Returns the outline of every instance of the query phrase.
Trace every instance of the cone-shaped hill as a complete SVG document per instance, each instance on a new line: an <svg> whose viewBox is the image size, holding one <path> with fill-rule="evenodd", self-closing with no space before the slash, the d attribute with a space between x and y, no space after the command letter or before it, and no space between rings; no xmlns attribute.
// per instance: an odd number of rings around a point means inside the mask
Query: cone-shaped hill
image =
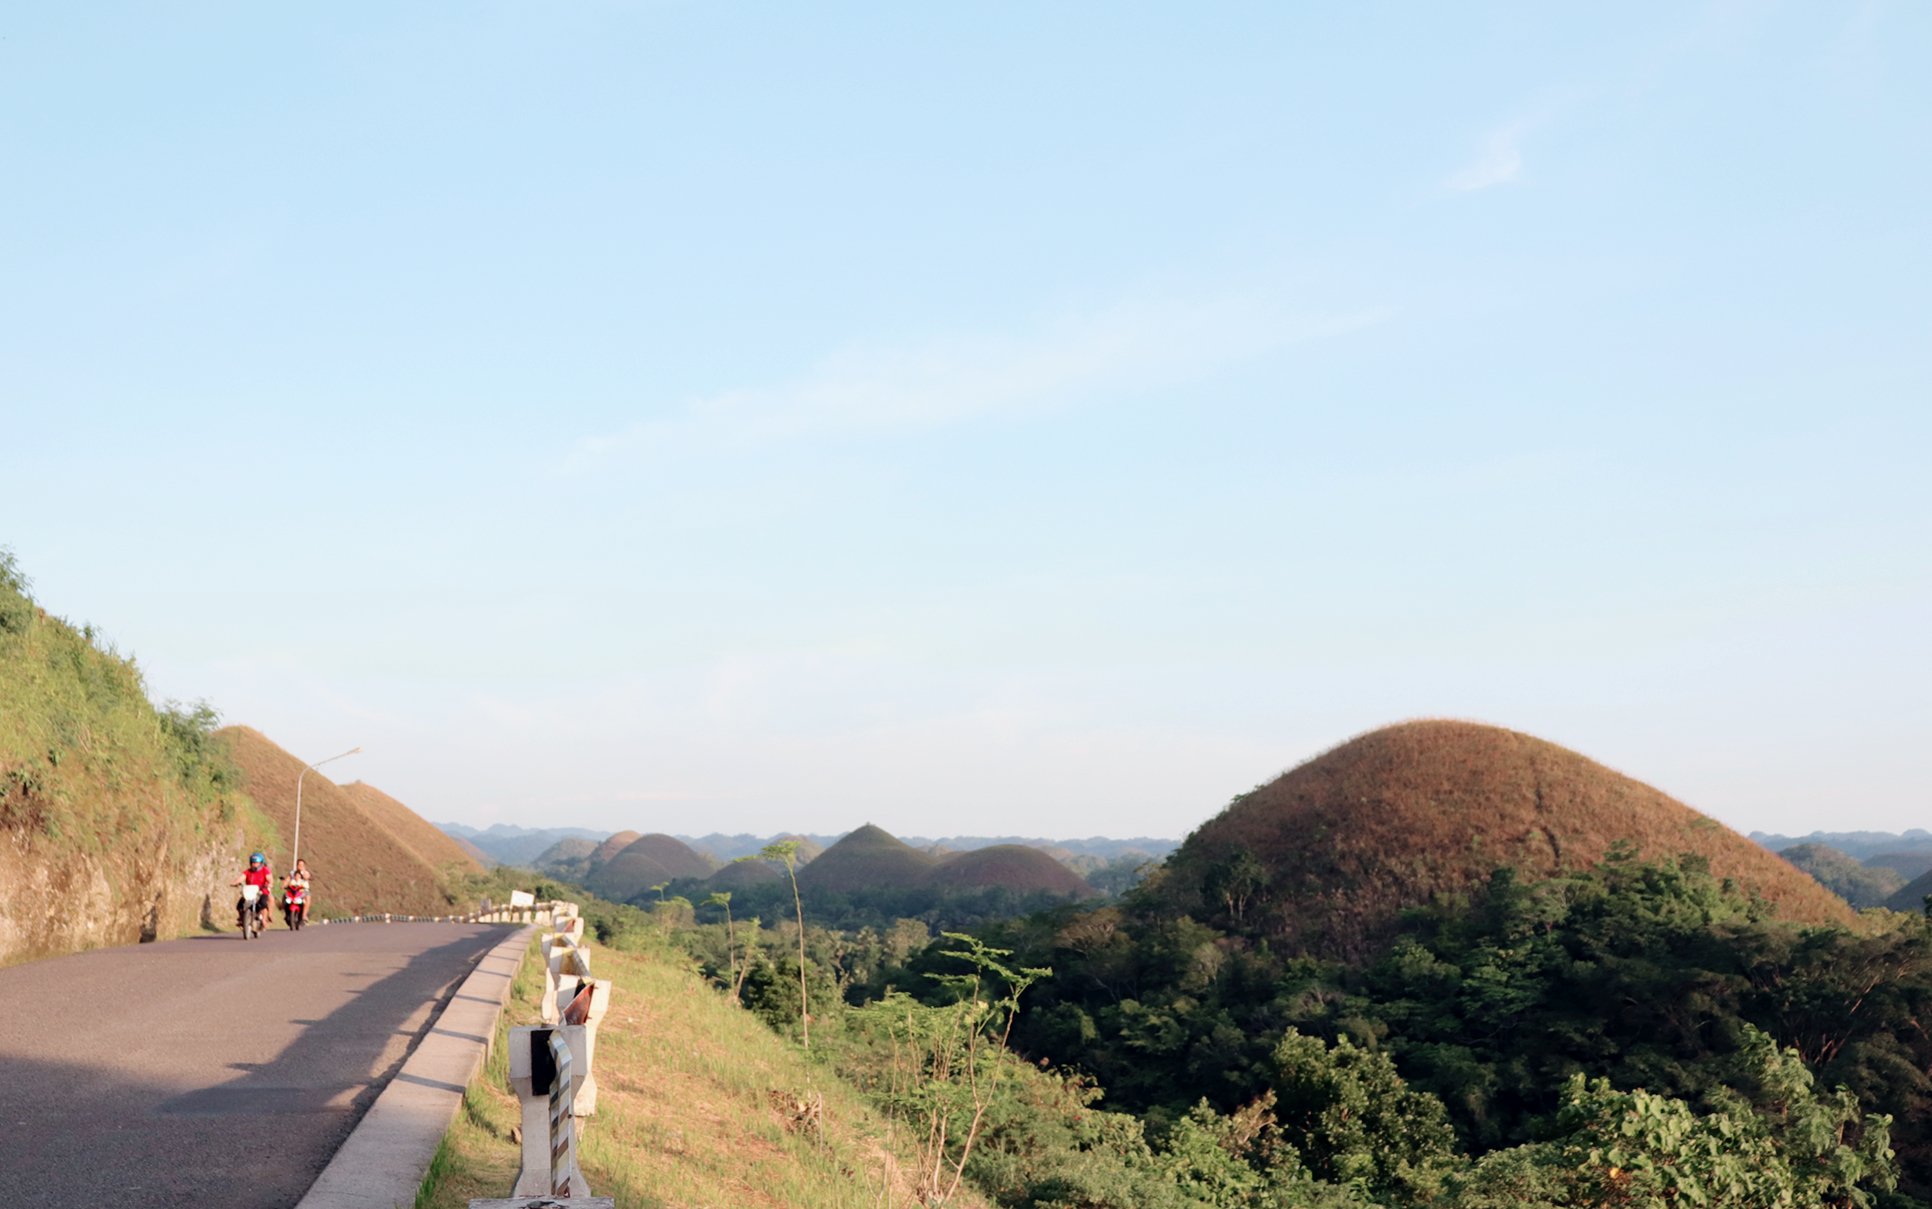
<svg viewBox="0 0 1932 1209"><path fill-rule="evenodd" d="M945 857L928 875L926 884L937 887L956 889L1002 886L1025 892L1046 892L1087 896L1093 893L1092 888L1074 872L1045 852L1024 845L1000 844L959 852Z"/></svg>
<svg viewBox="0 0 1932 1209"><path fill-rule="evenodd" d="M318 916L374 912L437 914L449 911L450 900L440 891L444 870L426 858L350 794L317 772L302 778L300 853L314 871L314 910ZM295 796L304 763L248 726L231 726L218 731L244 775L246 790L260 809L272 819L287 843L295 840ZM384 814L399 811L429 830L435 828L384 794ZM278 877L290 867L290 853L279 851L267 853ZM417 834L414 824L405 825L407 833Z"/></svg>
<svg viewBox="0 0 1932 1209"><path fill-rule="evenodd" d="M1190 835L1147 889L1156 902L1270 937L1288 950L1352 960L1370 957L1392 938L1400 911L1443 895L1471 895L1502 865L1533 878L1594 865L1620 840L1630 841L1644 859L1668 859L1687 852L1706 858L1716 876L1731 878L1776 906L1782 920L1846 925L1853 918L1845 903L1776 855L1659 791L1555 744L1502 728L1432 719L1393 726L1356 737L1244 796Z"/></svg>
<svg viewBox="0 0 1932 1209"><path fill-rule="evenodd" d="M716 867L711 861L670 835L655 834L639 836L599 867L594 867L585 882L586 888L601 897L614 901L625 901L646 893L654 886L678 879L702 879L710 876Z"/></svg>
<svg viewBox="0 0 1932 1209"><path fill-rule="evenodd" d="M923 885L938 860L906 844L875 825L867 824L841 838L809 864L801 867L797 874L799 888L844 893L875 889L910 889Z"/></svg>
<svg viewBox="0 0 1932 1209"><path fill-rule="evenodd" d="M652 833L641 837L623 850L619 857L637 852L651 858L677 878L706 878L719 868L719 863L698 852L674 837L660 833Z"/></svg>

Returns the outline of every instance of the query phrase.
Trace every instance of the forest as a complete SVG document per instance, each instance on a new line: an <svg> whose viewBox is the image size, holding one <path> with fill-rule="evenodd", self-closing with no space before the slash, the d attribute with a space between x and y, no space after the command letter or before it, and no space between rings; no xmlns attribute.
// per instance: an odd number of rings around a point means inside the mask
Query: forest
<svg viewBox="0 0 1932 1209"><path fill-rule="evenodd" d="M730 896L638 907L593 903L589 914L604 944L676 946L748 1010L809 1045L830 1072L873 1090L880 1105L940 1133L932 1166L1014 1209L1128 1206L1844 1205L1920 1209L1932 1187L1932 1040L1919 1025L1932 993L1932 925L1919 915L1866 911L1856 927L1793 925L1696 855L1652 861L1621 845L1592 868L1540 879L1500 866L1479 893L1404 912L1398 938L1376 960L1352 964L1281 953L1224 918L1220 927L1177 912L1156 887L1134 888L1107 905L1062 905L935 936L923 920L846 929L789 901L731 914Z"/></svg>

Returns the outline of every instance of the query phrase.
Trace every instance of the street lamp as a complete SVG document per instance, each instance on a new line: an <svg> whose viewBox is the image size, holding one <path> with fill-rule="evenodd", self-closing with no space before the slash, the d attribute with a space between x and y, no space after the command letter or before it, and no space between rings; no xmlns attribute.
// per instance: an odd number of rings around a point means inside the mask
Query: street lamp
<svg viewBox="0 0 1932 1209"><path fill-rule="evenodd" d="M301 816L302 785L307 771L311 771L324 764L361 752L361 747L349 751L306 766L298 776L297 792L295 806L295 825L291 859L289 868L292 873L299 855Z"/></svg>

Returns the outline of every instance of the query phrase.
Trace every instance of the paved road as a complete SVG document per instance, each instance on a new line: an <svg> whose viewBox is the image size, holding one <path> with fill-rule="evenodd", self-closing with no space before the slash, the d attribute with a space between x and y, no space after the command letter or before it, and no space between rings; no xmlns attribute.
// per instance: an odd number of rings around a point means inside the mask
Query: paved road
<svg viewBox="0 0 1932 1209"><path fill-rule="evenodd" d="M278 1209L296 1204L403 1059L455 985L507 930L497 925L424 924L336 924L244 942L237 933L94 951L0 970L0 1205Z"/></svg>

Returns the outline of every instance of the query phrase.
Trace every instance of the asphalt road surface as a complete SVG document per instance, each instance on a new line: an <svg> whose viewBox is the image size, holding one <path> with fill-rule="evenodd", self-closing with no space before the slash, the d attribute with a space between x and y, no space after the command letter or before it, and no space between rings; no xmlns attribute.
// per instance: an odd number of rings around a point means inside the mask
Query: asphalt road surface
<svg viewBox="0 0 1932 1209"><path fill-rule="evenodd" d="M463 977L506 932L502 926L414 923L331 925L244 941L239 932L94 951L0 970L0 1206L274 1209L296 1205Z"/></svg>

